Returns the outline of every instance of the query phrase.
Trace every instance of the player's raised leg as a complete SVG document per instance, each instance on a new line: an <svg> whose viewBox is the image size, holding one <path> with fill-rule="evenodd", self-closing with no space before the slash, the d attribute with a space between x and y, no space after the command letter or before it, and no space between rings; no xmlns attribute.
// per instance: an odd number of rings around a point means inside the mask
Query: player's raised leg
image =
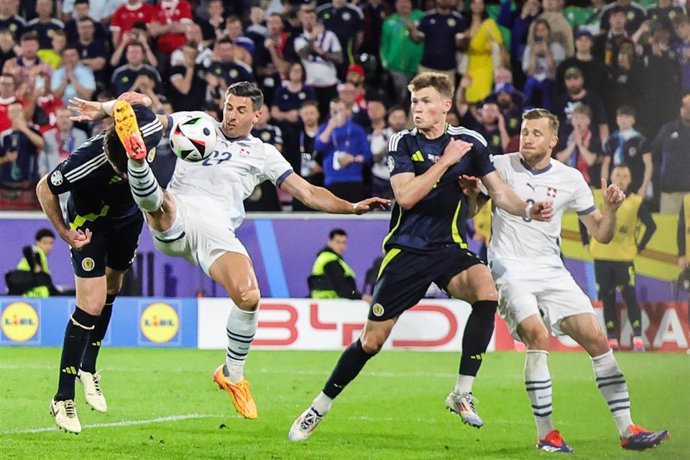
<svg viewBox="0 0 690 460"><path fill-rule="evenodd" d="M524 372L525 386L531 406L537 428L538 436L537 448L543 451L550 452L571 453L575 451L564 441L559 431L555 429L552 420L552 385L550 373L548 366L548 356L550 348L550 334L539 313L534 313L520 322L516 331L527 348Z"/></svg>
<svg viewBox="0 0 690 460"><path fill-rule="evenodd" d="M606 336L601 330L596 315L586 313L571 316L561 320L560 329L570 336L582 346L592 358L593 368L598 389L606 402L613 417L620 437L621 446L625 449L636 450L643 450L656 446L668 438L668 432L664 430L651 432L633 423L631 412L630 397L624 376L613 353L609 347Z"/></svg>
<svg viewBox="0 0 690 460"><path fill-rule="evenodd" d="M225 364L218 367L214 373L214 380L220 388L228 392L237 411L246 418L254 419L258 416L257 408L250 391L250 382L244 378L244 366L257 328L260 293L251 260L245 255L235 252L226 252L213 262L209 269L209 274L211 278L223 286L233 303L227 323L226 330L228 341Z"/></svg>
<svg viewBox="0 0 690 460"><path fill-rule="evenodd" d="M482 427L484 422L477 412L475 405L476 401L472 393L473 384L483 360L484 355L493 334L498 295L490 272L485 265L479 263L468 268L451 279L447 287L448 292L455 298L463 299L471 303L472 310L464 330L462 352L457 380L453 390L446 399L446 405L449 410L459 415L465 424L478 428Z"/></svg>
<svg viewBox="0 0 690 460"><path fill-rule="evenodd" d="M302 441L307 439L312 433L323 418L330 411L333 401L351 381L355 379L368 361L378 353L390 334L398 317L380 321L367 321L362 336L345 349L319 395L313 400L312 405L303 412L293 423L289 432L289 440L294 441ZM376 306L376 299L372 303Z"/></svg>

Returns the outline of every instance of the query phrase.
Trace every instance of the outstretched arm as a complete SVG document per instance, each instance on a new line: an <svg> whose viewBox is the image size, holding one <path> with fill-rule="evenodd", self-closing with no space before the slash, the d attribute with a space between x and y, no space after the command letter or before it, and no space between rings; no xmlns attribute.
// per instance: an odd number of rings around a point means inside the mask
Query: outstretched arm
<svg viewBox="0 0 690 460"><path fill-rule="evenodd" d="M90 243L91 236L91 232L88 228L84 233L82 230L73 230L66 226L61 210L58 196L51 191L47 183L48 175L45 175L39 182L36 188L37 196L43 210L53 225L60 237L71 247L75 249L80 249Z"/></svg>
<svg viewBox="0 0 690 460"><path fill-rule="evenodd" d="M377 197L371 198L355 203L351 203L345 200L339 198L323 187L318 187L311 184L295 173L292 173L283 181L280 187L289 193L307 206L318 211L323 211L336 214L364 214L376 209L383 209L390 205L390 200L382 199Z"/></svg>
<svg viewBox="0 0 690 460"><path fill-rule="evenodd" d="M525 217L540 221L550 221L553 212L552 204L548 202L538 202L533 204L529 204L519 197L516 192L509 187L496 171L493 171L481 178L482 182L487 189L492 200L495 205L513 215Z"/></svg>

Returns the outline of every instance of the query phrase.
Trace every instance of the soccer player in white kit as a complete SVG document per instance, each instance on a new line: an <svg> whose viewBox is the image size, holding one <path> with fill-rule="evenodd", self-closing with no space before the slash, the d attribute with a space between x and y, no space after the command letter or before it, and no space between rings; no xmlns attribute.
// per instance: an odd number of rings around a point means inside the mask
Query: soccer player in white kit
<svg viewBox="0 0 690 460"><path fill-rule="evenodd" d="M129 158L108 158L115 164L126 165L128 180L136 203L143 210L156 247L165 254L182 257L200 266L207 275L224 287L234 304L227 322L228 344L225 363L214 371L214 381L229 394L237 411L246 418L257 418L258 412L243 371L246 358L257 328L260 293L252 263L244 247L234 233L245 217L243 202L263 180L270 180L313 209L342 214L362 214L388 205L390 201L374 197L354 204L338 198L327 190L310 184L294 172L287 161L276 149L249 134L259 115L264 96L255 85L241 81L227 88L222 122L217 125L217 147L210 156L198 163L177 161L173 176L166 191L160 188L146 160L147 153L130 103L151 104L147 97L134 93L126 93L116 102L99 103L74 99L72 109L82 114L80 119L94 119L108 115L113 115L118 136L125 147ZM192 112L180 112L169 117L159 116L164 129L172 129L179 120Z"/></svg>
<svg viewBox="0 0 690 460"><path fill-rule="evenodd" d="M634 424L631 418L630 403L626 382L597 319L590 300L579 287L563 264L559 247L563 212L573 209L594 238L603 243L609 242L614 235L616 211L624 199L624 193L614 185L607 187L603 179L604 204L602 210L595 208L592 193L579 171L550 158L557 143L558 119L545 109L533 109L523 115L519 153L494 156L496 170L519 196L528 202L552 201L554 218L549 222L539 222L511 215L498 207L493 210L492 231L488 252L489 265L499 292L499 311L513 332L527 347L524 375L526 388L537 427L539 440L536 448L544 451L569 453L573 451L554 428L552 420L552 385L547 361L550 343L550 332L570 336L582 346L591 357L597 386L608 405L619 432L621 445L625 449L641 450L657 445L668 437L667 431L650 432ZM464 178L463 190L483 204L484 197L478 193L479 186L475 179Z"/></svg>

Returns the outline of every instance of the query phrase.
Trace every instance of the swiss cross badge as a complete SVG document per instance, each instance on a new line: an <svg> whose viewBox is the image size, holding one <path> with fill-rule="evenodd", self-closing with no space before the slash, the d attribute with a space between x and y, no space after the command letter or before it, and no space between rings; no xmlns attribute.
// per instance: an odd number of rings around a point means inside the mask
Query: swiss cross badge
<svg viewBox="0 0 690 460"><path fill-rule="evenodd" d="M553 187L548 187L547 192L547 196L551 198L555 198L557 194L557 189Z"/></svg>

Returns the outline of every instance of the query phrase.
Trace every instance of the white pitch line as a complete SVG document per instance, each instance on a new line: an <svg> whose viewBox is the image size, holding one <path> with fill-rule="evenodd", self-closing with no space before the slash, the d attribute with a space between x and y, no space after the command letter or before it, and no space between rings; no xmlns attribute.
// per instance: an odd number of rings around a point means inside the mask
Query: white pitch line
<svg viewBox="0 0 690 460"><path fill-rule="evenodd" d="M205 414L187 414L183 415L174 415L142 420L126 420L118 422L87 424L82 427L86 428L103 428L124 427L160 423L175 422L184 420L216 417L215 415ZM0 431L0 435L19 434L28 434L55 431L59 430L57 426L53 426L49 427L46 427L31 429Z"/></svg>

